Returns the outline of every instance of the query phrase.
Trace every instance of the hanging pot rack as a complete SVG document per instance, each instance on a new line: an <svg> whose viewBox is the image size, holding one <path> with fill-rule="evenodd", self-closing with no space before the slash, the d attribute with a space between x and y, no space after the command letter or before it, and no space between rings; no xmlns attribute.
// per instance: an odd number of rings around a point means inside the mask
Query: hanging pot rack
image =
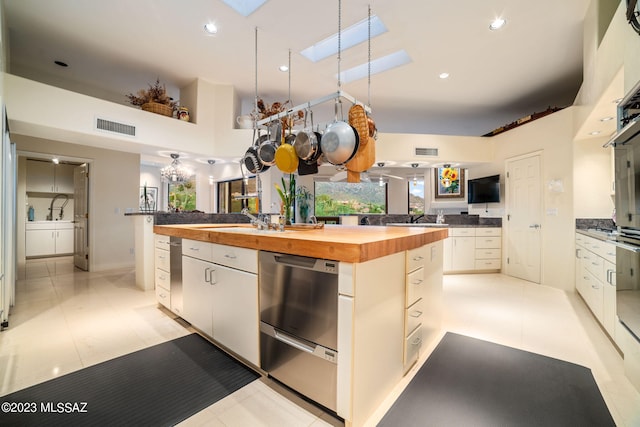
<svg viewBox="0 0 640 427"><path fill-rule="evenodd" d="M303 103L281 112L260 120L255 123L259 126L278 120L303 110L309 109L317 105L330 101L340 100L344 99L354 104L362 105L367 113L371 114L371 108L367 105L342 90L338 90L338 91L322 97Z"/></svg>

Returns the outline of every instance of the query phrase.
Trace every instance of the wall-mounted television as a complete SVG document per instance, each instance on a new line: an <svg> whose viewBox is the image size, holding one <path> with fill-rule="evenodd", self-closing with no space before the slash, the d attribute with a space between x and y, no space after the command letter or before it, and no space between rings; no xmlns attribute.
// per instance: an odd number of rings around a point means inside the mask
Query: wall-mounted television
<svg viewBox="0 0 640 427"><path fill-rule="evenodd" d="M500 202L500 175L495 175L468 180L468 204L495 203Z"/></svg>

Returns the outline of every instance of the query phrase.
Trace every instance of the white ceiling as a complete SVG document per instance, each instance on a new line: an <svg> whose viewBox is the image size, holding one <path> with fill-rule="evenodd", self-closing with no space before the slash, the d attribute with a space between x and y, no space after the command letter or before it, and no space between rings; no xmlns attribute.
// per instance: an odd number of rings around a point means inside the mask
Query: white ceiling
<svg viewBox="0 0 640 427"><path fill-rule="evenodd" d="M291 98L297 104L336 91L337 58L333 56L314 64L299 54L302 49L338 31L338 1L270 0L249 17L240 16L220 0L4 0L10 47L9 72L46 83L125 103L124 95L145 87L159 77L176 96L177 88L199 78L235 86L242 99L246 114L253 101L255 82L255 30L258 26L258 94L269 102L287 100L288 74L278 71L278 66L286 63L291 49ZM469 0L447 1L425 0L343 0L342 28L366 18L368 4L389 30L372 41L372 59L403 49L412 57L412 63L371 78L371 103L379 130L385 132L467 135L481 135L531 113L571 105L582 82L583 20L589 0ZM341 70L367 62L367 43L342 52ZM369 95L365 79L344 85L343 90L365 101ZM489 31L488 24L499 15L508 21L501 31ZM216 36L204 35L203 25L213 20L220 30ZM54 59L69 63L68 69L54 65ZM444 70L452 76L445 81L437 77Z"/></svg>

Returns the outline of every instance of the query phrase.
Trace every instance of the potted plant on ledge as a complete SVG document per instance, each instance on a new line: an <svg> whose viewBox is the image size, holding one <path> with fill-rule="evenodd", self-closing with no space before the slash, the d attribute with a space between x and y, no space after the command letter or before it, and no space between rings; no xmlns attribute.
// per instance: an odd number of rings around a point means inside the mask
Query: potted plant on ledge
<svg viewBox="0 0 640 427"><path fill-rule="evenodd" d="M137 94L130 93L126 96L129 102L133 105L141 107L142 110L171 117L178 108L178 102L172 100L172 98L167 95L165 85L161 85L158 78L154 85L149 85L148 89L142 89L137 92Z"/></svg>

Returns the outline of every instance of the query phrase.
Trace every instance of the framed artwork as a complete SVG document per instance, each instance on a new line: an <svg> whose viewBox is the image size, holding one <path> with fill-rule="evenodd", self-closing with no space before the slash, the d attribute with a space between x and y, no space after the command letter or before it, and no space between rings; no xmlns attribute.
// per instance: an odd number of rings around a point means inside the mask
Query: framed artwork
<svg viewBox="0 0 640 427"><path fill-rule="evenodd" d="M434 178L435 186L435 199L442 199L465 198L465 190L464 169L457 167L440 167L434 168L435 180Z"/></svg>
<svg viewBox="0 0 640 427"><path fill-rule="evenodd" d="M140 187L139 204L139 210L142 212L155 212L156 208L158 189L157 187Z"/></svg>

